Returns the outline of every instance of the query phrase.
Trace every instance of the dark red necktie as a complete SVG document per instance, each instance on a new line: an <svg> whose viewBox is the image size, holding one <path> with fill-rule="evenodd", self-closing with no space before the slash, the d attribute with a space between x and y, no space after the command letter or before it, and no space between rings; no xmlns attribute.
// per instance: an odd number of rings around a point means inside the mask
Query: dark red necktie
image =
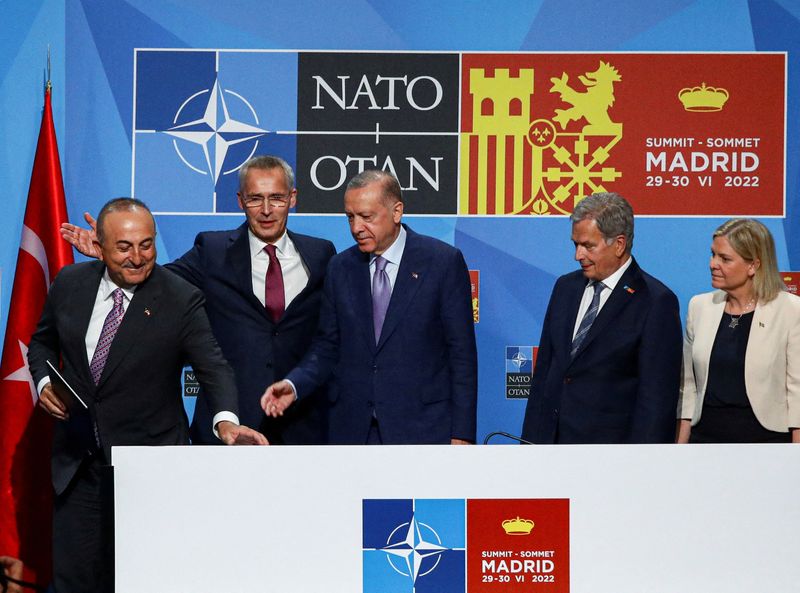
<svg viewBox="0 0 800 593"><path fill-rule="evenodd" d="M269 264L266 275L265 290L265 303L266 309L273 321L277 323L283 314L285 309L285 305L284 286L281 267L276 254L276 250L275 245L266 245L265 250L269 258Z"/></svg>

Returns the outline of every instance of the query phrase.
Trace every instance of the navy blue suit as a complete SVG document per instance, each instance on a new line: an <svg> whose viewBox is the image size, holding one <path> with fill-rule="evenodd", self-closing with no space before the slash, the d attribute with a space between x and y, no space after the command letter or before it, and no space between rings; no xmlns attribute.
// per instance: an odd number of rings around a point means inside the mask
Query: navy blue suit
<svg viewBox="0 0 800 593"><path fill-rule="evenodd" d="M580 303L587 281L580 270L557 279L547 310L523 427L523 438L538 443L671 443L675 436L675 416L680 380L682 340L678 300L666 286L640 269L636 262L632 261L600 311L574 358L570 356L574 328Z"/></svg>
<svg viewBox="0 0 800 593"><path fill-rule="evenodd" d="M302 358L310 344L317 328L325 270L336 249L328 240L288 232L309 273L309 279L305 288L289 305L279 322L275 324L253 292L247 223L234 230L200 233L196 238L193 248L177 260L166 267L201 289L206 299L206 309L212 329L225 357L234 369L239 398L239 418L241 423L261 430L272 443L299 444L321 444L326 442L324 391L319 390L278 419L266 418L259 404L261 395L268 386L285 375ZM191 428L192 442L202 444L219 444L210 429L213 414L203 400L199 398Z"/></svg>
<svg viewBox="0 0 800 593"><path fill-rule="evenodd" d="M475 440L477 393L477 362L469 274L461 252L441 241L415 233L406 227L407 238L379 342L375 344L368 255L353 247L331 259L326 279L319 333L307 356L287 377L296 385L300 405L305 397L332 374L329 390L329 436L332 444L365 444L374 413L379 423L382 442L386 444L426 443L449 443L452 438Z"/></svg>

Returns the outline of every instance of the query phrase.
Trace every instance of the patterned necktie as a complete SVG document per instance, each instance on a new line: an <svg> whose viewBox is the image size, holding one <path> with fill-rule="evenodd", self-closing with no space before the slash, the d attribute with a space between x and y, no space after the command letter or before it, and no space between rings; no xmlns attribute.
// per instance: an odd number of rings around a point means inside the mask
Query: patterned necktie
<svg viewBox="0 0 800 593"><path fill-rule="evenodd" d="M269 258L269 265L266 273L265 288L265 305L267 311L275 324L279 321L285 310L285 302L284 285L281 266L276 253L276 246L269 244L264 248Z"/></svg>
<svg viewBox="0 0 800 593"><path fill-rule="evenodd" d="M374 328L376 344L379 339L391 296L391 286L387 272L385 270L388 261L380 256L376 256L375 261L375 269L372 281L373 320Z"/></svg>
<svg viewBox="0 0 800 593"><path fill-rule="evenodd" d="M600 296L602 291L605 286L603 283L598 281L593 284L594 294L589 307L581 321L572 343L571 352L571 357L574 357L577 351L584 340L598 313L600 302Z"/></svg>
<svg viewBox="0 0 800 593"><path fill-rule="evenodd" d="M90 371L95 385L99 384L99 380L101 376L108 357L109 350L112 342L122 321L124 314L123 304L124 296L122 289L118 288L112 292L113 303L113 307L106 317L101 331L99 339L90 364Z"/></svg>

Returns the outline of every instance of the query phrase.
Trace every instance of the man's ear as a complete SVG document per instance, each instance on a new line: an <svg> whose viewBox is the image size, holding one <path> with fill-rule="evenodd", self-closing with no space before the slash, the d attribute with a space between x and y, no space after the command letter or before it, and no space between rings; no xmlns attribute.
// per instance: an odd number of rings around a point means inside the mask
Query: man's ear
<svg viewBox="0 0 800 593"><path fill-rule="evenodd" d="M93 243L96 249L97 255L98 253L98 258L100 261L104 261L103 252L101 244L99 240L95 239L94 238Z"/></svg>
<svg viewBox="0 0 800 593"><path fill-rule="evenodd" d="M392 207L392 213L393 219L395 223L399 223L402 217L404 209L404 205L402 201L396 201Z"/></svg>
<svg viewBox="0 0 800 593"><path fill-rule="evenodd" d="M615 255L620 258L626 253L627 241L625 235L618 235L615 239L614 243L615 249Z"/></svg>

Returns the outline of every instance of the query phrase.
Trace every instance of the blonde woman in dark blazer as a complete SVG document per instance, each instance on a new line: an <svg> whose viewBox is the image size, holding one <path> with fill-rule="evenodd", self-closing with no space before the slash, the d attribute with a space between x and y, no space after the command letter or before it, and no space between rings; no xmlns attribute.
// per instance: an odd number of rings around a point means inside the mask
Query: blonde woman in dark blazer
<svg viewBox="0 0 800 593"><path fill-rule="evenodd" d="M800 298L787 292L778 272L773 238L763 223L750 219L731 219L713 233L710 267L713 291L693 297L689 304L684 345L683 378L678 408L678 442L800 442Z"/></svg>

